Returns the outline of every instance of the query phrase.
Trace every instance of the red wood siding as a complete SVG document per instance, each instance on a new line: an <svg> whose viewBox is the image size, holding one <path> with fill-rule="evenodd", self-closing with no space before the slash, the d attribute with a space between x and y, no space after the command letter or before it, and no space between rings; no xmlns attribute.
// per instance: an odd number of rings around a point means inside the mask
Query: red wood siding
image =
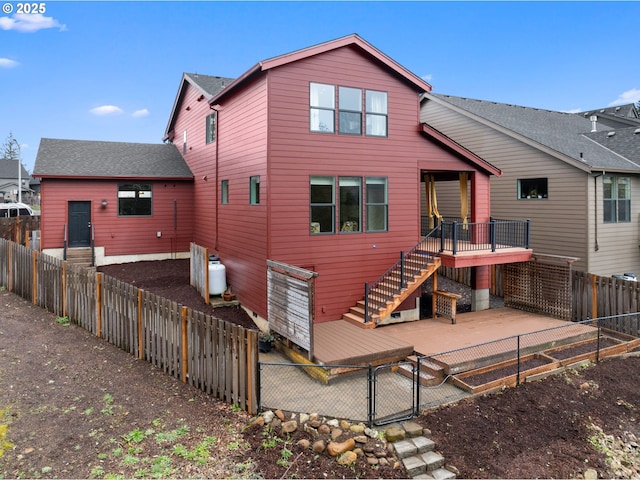
<svg viewBox="0 0 640 480"><path fill-rule="evenodd" d="M216 142L206 144L206 117L213 112L206 99L197 100L201 97L201 92L187 83L182 102L177 107L174 128L175 139L174 143L182 154L183 131L187 130L187 153L183 155L194 176L194 201L193 205L194 213L194 234L193 241L200 245L214 248L216 241L216 205L217 201L216 192L218 185L216 178Z"/></svg>
<svg viewBox="0 0 640 480"><path fill-rule="evenodd" d="M152 184L153 192L152 217L118 217L118 182L110 180L70 180L42 179L41 228L41 248L62 248L64 244L64 227L68 222L68 201L91 201L91 220L94 226L95 246L105 246L105 256L176 252L189 251L189 243L192 239L194 211L192 204L192 182L174 181L161 182L145 181ZM174 201L177 206L177 224L174 229ZM109 204L104 208L100 205L104 198ZM157 231L162 232L162 236L158 239Z"/></svg>
<svg viewBox="0 0 640 480"><path fill-rule="evenodd" d="M316 322L337 319L364 296L364 283L373 281L398 259L401 251L407 251L418 242L420 231L420 170L471 170L469 165L428 140L418 132L419 103L416 92L351 48L344 48L269 71L269 129L270 149L269 258L312 269L320 274L316 280L315 314ZM352 176L388 176L389 231L385 233L340 234L313 236L309 234L309 175ZM309 132L309 81L388 92L389 138L313 133Z"/></svg>

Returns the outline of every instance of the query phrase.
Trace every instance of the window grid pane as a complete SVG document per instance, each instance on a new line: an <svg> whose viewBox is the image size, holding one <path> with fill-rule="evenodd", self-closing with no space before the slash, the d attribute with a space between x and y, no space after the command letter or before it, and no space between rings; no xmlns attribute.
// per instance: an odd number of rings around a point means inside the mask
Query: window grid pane
<svg viewBox="0 0 640 480"><path fill-rule="evenodd" d="M334 233L335 217L335 181L334 177L324 176L320 177L310 177L310 230L311 234Z"/></svg>
<svg viewBox="0 0 640 480"><path fill-rule="evenodd" d="M229 203L228 196L228 191L229 181L227 180L222 180L221 183L221 203L223 204L227 204Z"/></svg>
<svg viewBox="0 0 640 480"><path fill-rule="evenodd" d="M380 232L388 230L388 221L387 178L381 177L366 177L366 215L367 225L366 230L369 232Z"/></svg>
<svg viewBox="0 0 640 480"><path fill-rule="evenodd" d="M122 184L118 186L118 214L121 216L152 216L152 188L150 184Z"/></svg>
<svg viewBox="0 0 640 480"><path fill-rule="evenodd" d="M340 232L361 232L361 213L362 205L361 201L362 179L359 177L339 177L339 192L340 202L339 206L340 228Z"/></svg>

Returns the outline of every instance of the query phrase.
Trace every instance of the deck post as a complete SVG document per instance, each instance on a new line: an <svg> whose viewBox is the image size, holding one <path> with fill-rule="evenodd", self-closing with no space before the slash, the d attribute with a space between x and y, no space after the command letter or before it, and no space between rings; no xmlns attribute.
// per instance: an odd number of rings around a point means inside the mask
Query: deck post
<svg viewBox="0 0 640 480"><path fill-rule="evenodd" d="M496 251L497 241L496 236L497 238L496 232L497 228L495 220L492 219L490 223L490 227L491 245L491 251L494 252Z"/></svg>
<svg viewBox="0 0 640 480"><path fill-rule="evenodd" d="M365 282L364 306L365 313L364 318L364 322L365 324L369 322L370 317L369 312L369 305L368 307L369 299L368 301L369 293L369 286L367 282Z"/></svg>
<svg viewBox="0 0 640 480"><path fill-rule="evenodd" d="M452 254L455 255L457 254L457 222L453 220L452 227Z"/></svg>
<svg viewBox="0 0 640 480"><path fill-rule="evenodd" d="M443 220L440 224L440 253L444 252L445 242L445 223Z"/></svg>

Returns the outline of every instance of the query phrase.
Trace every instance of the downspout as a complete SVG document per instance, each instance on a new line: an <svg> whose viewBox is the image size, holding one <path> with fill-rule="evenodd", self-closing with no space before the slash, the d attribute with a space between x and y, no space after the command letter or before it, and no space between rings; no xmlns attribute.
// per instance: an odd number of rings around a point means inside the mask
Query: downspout
<svg viewBox="0 0 640 480"><path fill-rule="evenodd" d="M601 174L593 176L594 180L594 224L595 242L595 246L594 248L596 252L599 251L598 234L598 224L597 209L598 205L597 192L597 179L605 174L604 170Z"/></svg>
<svg viewBox="0 0 640 480"><path fill-rule="evenodd" d="M218 158L219 150L218 146L219 144L219 116L220 114L219 105L210 105L210 108L216 112L215 125L215 193L214 197L215 201L215 240L214 249L218 254L219 248L219 210L220 206L219 201L219 192L220 184L218 176L219 176L219 156Z"/></svg>

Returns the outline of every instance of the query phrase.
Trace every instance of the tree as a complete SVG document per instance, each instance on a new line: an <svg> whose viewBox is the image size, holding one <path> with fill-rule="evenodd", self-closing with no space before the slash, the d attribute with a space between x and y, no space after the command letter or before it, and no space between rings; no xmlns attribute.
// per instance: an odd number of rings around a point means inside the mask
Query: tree
<svg viewBox="0 0 640 480"><path fill-rule="evenodd" d="M10 132L5 142L2 147L2 154L3 158L14 160L19 160L19 145L12 132Z"/></svg>

